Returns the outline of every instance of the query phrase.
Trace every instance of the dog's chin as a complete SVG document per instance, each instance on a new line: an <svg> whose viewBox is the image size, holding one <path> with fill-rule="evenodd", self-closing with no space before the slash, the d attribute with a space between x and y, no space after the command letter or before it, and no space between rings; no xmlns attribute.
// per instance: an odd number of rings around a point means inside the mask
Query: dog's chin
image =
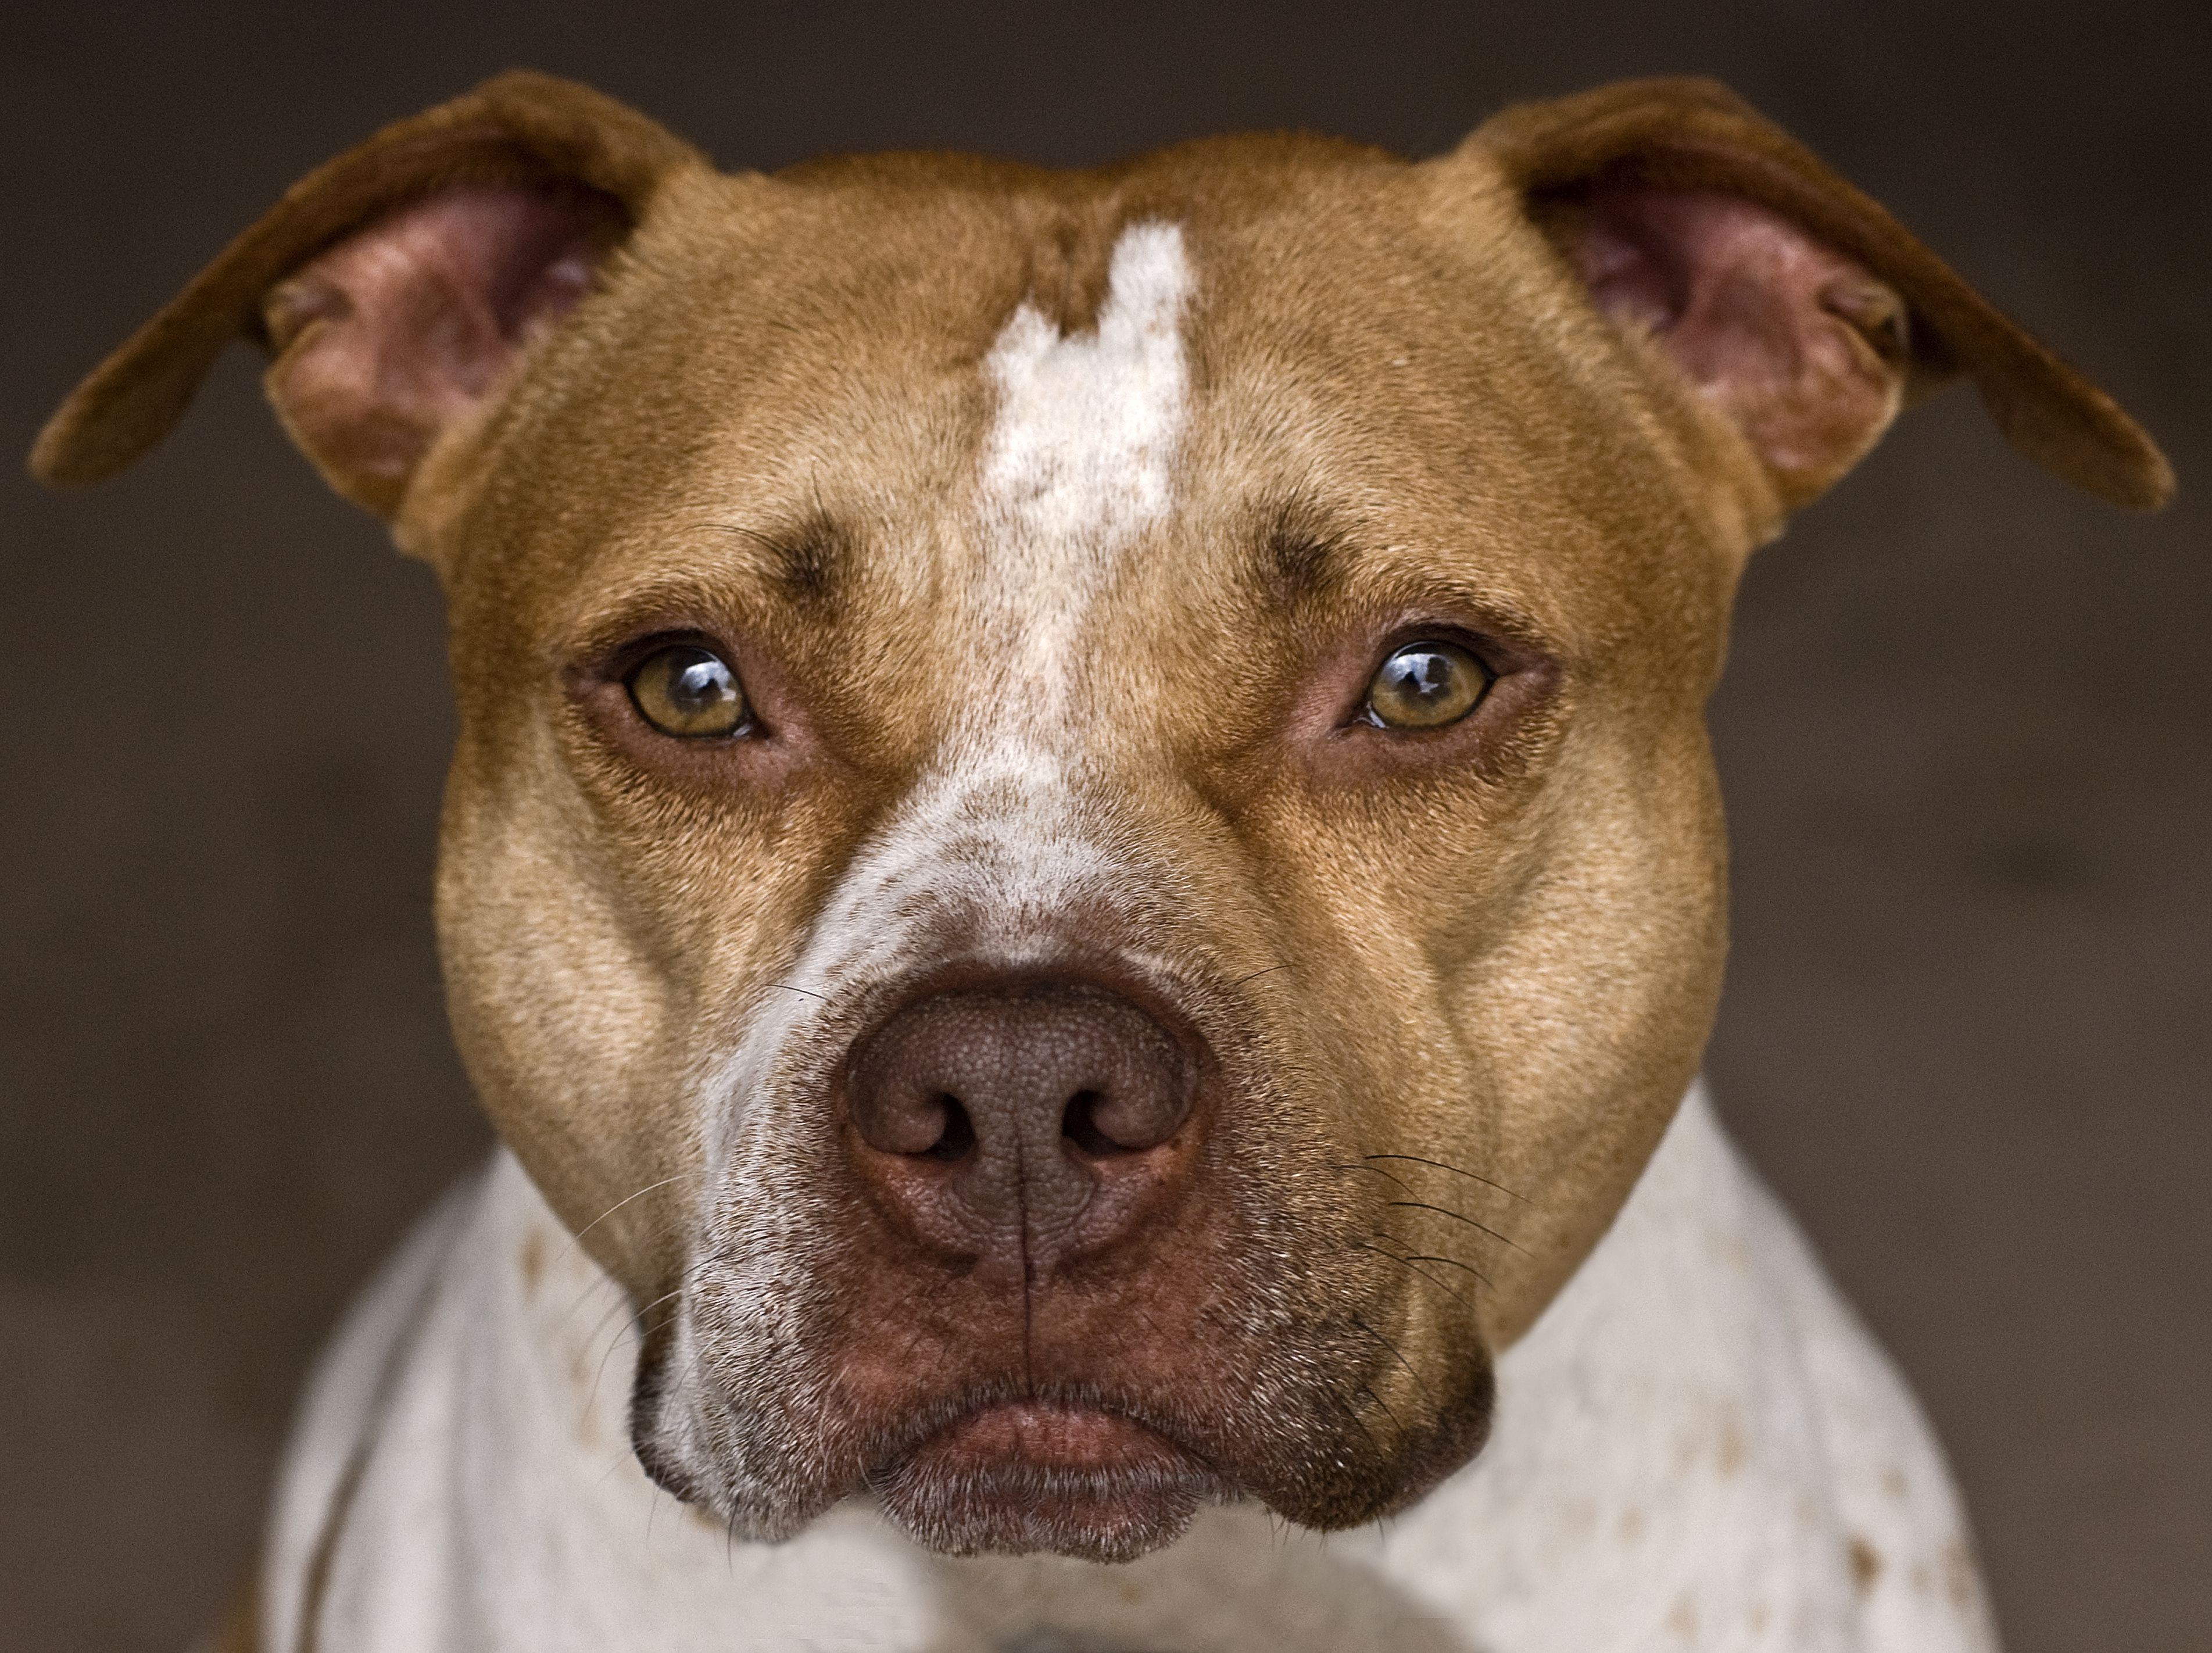
<svg viewBox="0 0 2212 1653"><path fill-rule="evenodd" d="M952 1555L1049 1553L1106 1563L1130 1560L1171 1543L1184 1533L1201 1504L1225 1497L1230 1491L1204 1463L1163 1435L1129 1417L1097 1408L1030 1401L1001 1401L966 1412L868 1478L885 1514L926 1548Z"/></svg>
<svg viewBox="0 0 2212 1653"><path fill-rule="evenodd" d="M757 1361L726 1363L750 1388L713 1381L722 1346L686 1347L687 1327L649 1343L641 1357L630 1425L639 1462L664 1489L720 1518L733 1536L767 1544L789 1541L846 1498L872 1495L881 1514L925 1549L949 1555L1053 1553L1095 1561L1129 1561L1176 1542L1205 1504L1254 1500L1291 1523L1324 1533L1365 1524L1396 1513L1475 1455L1486 1435L1493 1390L1490 1363L1478 1358L1461 1366L1434 1415L1383 1445L1364 1425L1309 1369L1304 1385L1270 1381L1265 1369L1231 1393L1227 1383L1193 1384L1164 1395L1073 1385L1041 1392L991 1380L934 1395L895 1395L877 1408L828 1407L816 1386L764 1376Z"/></svg>

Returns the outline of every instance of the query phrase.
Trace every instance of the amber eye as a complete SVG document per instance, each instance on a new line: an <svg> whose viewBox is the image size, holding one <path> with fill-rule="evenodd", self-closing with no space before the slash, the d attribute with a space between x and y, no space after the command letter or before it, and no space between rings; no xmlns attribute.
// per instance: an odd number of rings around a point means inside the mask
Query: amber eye
<svg viewBox="0 0 2212 1653"><path fill-rule="evenodd" d="M1447 641L1421 641L1404 645L1391 654L1370 681L1363 710L1366 720L1377 726L1394 729L1434 729L1453 723L1472 713L1490 686L1492 676L1468 650Z"/></svg>
<svg viewBox="0 0 2212 1653"><path fill-rule="evenodd" d="M717 654L703 647L685 644L663 647L647 657L629 675L625 683L634 705L647 721L663 733L685 738L722 737L739 732L750 720L745 696L732 668Z"/></svg>

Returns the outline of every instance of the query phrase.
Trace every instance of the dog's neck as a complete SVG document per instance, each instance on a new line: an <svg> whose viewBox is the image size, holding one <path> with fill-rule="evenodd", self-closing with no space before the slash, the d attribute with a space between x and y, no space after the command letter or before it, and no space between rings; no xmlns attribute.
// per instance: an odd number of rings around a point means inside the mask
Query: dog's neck
<svg viewBox="0 0 2212 1653"><path fill-rule="evenodd" d="M1285 1527L1256 1504L1211 1510L1180 1544L1118 1568L1047 1557L954 1560L922 1553L855 1498L785 1546L745 1544L652 1486L632 1456L624 1419L635 1351L628 1301L578 1248L507 1155L426 1223L327 1358L297 1443L271 1553L270 1646L300 1647L302 1613L358 1649L857 1646L925 1649L1510 1649L1981 1647L1987 1623L1947 1479L1909 1401L1694 1089L1610 1234L1529 1335L1502 1358L1498 1428L1483 1455L1401 1518L1327 1539Z"/></svg>

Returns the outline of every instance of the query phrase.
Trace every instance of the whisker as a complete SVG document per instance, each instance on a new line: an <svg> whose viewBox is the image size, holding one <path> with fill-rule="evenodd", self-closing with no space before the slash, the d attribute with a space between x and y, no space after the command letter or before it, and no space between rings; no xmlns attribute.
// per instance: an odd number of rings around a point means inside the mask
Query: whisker
<svg viewBox="0 0 2212 1653"><path fill-rule="evenodd" d="M1287 964L1278 963L1251 974L1232 983L1232 990L1242 988L1249 983L1269 974L1288 968Z"/></svg>
<svg viewBox="0 0 2212 1653"><path fill-rule="evenodd" d="M1525 1255L1530 1255L1506 1236L1460 1212L1425 1202L1414 1200L1395 1200L1388 1202L1388 1208L1406 1208L1426 1210L1451 1218L1497 1240Z"/></svg>
<svg viewBox="0 0 2212 1653"><path fill-rule="evenodd" d="M689 1180L696 1176L698 1172L688 1171L678 1173L637 1189L617 1202L575 1231L571 1242L580 1242L585 1235L630 1203L646 1194L678 1182Z"/></svg>
<svg viewBox="0 0 2212 1653"><path fill-rule="evenodd" d="M586 1342L596 1340L619 1318L634 1318L637 1311L629 1310L626 1292L618 1289L617 1300L601 1313L600 1317L586 1336ZM616 1284L610 1279L609 1284Z"/></svg>
<svg viewBox="0 0 2212 1653"><path fill-rule="evenodd" d="M1472 1307L1465 1294L1444 1281L1414 1266L1410 1260L1377 1247L1359 1243L1349 1249L1356 1250L1365 1250L1382 1256L1406 1268L1410 1273L1440 1290L1466 1306Z"/></svg>
<svg viewBox="0 0 2212 1653"><path fill-rule="evenodd" d="M1404 1425L1396 1417L1395 1413L1371 1388L1364 1384L1358 1385L1356 1392L1364 1394L1380 1407L1391 1420L1401 1438L1407 1435Z"/></svg>
<svg viewBox="0 0 2212 1653"><path fill-rule="evenodd" d="M1364 1157L1369 1160L1391 1160L1425 1164L1476 1182L1505 1194L1523 1204L1531 1203L1527 1198L1501 1183L1454 1165L1419 1156L1393 1153L1389 1154L1371 1154Z"/></svg>
<svg viewBox="0 0 2212 1653"><path fill-rule="evenodd" d="M696 1179L700 1172L682 1172L641 1188L619 1200L572 1234L554 1259L553 1267L563 1264L580 1247L584 1236L625 1206L648 1194L680 1182ZM621 1291L620 1283L601 1270L562 1313L559 1324L564 1325L594 1293L609 1286Z"/></svg>
<svg viewBox="0 0 2212 1653"><path fill-rule="evenodd" d="M1332 1164L1327 1168L1335 1171L1345 1172L1358 1171L1370 1173L1383 1177L1399 1188L1409 1193L1416 1192L1411 1186L1393 1174L1376 1166L1365 1164Z"/></svg>
<svg viewBox="0 0 2212 1653"><path fill-rule="evenodd" d="M1457 1259L1427 1254L1410 1254L1401 1261L1411 1265L1420 1262L1435 1262L1458 1268L1469 1274L1486 1286L1495 1287L1490 1278L1471 1266Z"/></svg>
<svg viewBox="0 0 2212 1653"><path fill-rule="evenodd" d="M1387 1456L1379 1442L1344 1395L1332 1387L1324 1385L1322 1391L1368 1438L1378 1462L1387 1462Z"/></svg>
<svg viewBox="0 0 2212 1653"><path fill-rule="evenodd" d="M1405 1248L1405 1254L1396 1259L1401 1262L1433 1261L1441 1262L1471 1274L1484 1285L1494 1288L1494 1283L1478 1269L1459 1259L1414 1253L1410 1244L1398 1237L1385 1231L1370 1231L1373 1237L1388 1240L1393 1243Z"/></svg>
<svg viewBox="0 0 2212 1653"><path fill-rule="evenodd" d="M1357 1316L1349 1316L1351 1323L1389 1350L1400 1364L1418 1383L1421 1381L1421 1376L1393 1342L1367 1325Z"/></svg>
<svg viewBox="0 0 2212 1653"><path fill-rule="evenodd" d="M586 1411L595 1403L597 1390L604 1377L605 1369L613 1352L620 1346L621 1338L618 1334L611 1338L595 1371L593 1381L586 1398ZM638 1324L641 1334L644 1332L644 1320L653 1309L680 1295L684 1287L679 1286L640 1308L630 1318ZM594 1339L600 1334L599 1330L594 1330Z"/></svg>
<svg viewBox="0 0 2212 1653"><path fill-rule="evenodd" d="M616 1294L617 1310L627 1297L620 1283L604 1272L599 1272L595 1278L589 1281L562 1311L556 1324L562 1329L596 1293L611 1291ZM596 1335L598 1329L595 1326L592 1335Z"/></svg>
<svg viewBox="0 0 2212 1653"><path fill-rule="evenodd" d="M830 1002L828 996L783 982L766 982L767 987L796 994L826 1004Z"/></svg>
<svg viewBox="0 0 2212 1653"><path fill-rule="evenodd" d="M648 1504L647 1531L648 1543L657 1510L663 1499L681 1505L682 1502L656 1482L650 1483L653 1496ZM702 1363L702 1351L696 1342L673 1388L698 1379ZM634 1448L627 1446L618 1450L615 1468L619 1468L625 1455L635 1462ZM686 1271L687 1281L696 1271L698 1265Z"/></svg>

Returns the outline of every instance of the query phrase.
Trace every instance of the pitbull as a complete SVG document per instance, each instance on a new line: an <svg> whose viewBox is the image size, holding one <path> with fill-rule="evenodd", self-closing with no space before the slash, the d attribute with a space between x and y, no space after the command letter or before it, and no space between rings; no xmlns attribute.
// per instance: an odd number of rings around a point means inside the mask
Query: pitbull
<svg viewBox="0 0 2212 1653"><path fill-rule="evenodd" d="M1717 85L1652 80L1508 110L1425 162L1310 135L1212 139L1077 175L949 155L890 155L726 175L663 128L580 86L515 73L375 137L301 181L67 401L33 456L57 483L115 472L160 437L228 340L264 344L276 414L315 465L442 578L460 729L442 826L437 918L458 1047L506 1146L410 1239L322 1358L297 1425L242 1647L303 1650L1972 1650L1994 1645L1966 1528L1939 1453L1905 1389L1722 1132L1695 1077L1723 973L1725 842L1703 717L1744 560L1863 455L1905 403L1962 373L2027 455L2123 506L2157 505L2172 477L2146 435L1865 198Z"/></svg>

